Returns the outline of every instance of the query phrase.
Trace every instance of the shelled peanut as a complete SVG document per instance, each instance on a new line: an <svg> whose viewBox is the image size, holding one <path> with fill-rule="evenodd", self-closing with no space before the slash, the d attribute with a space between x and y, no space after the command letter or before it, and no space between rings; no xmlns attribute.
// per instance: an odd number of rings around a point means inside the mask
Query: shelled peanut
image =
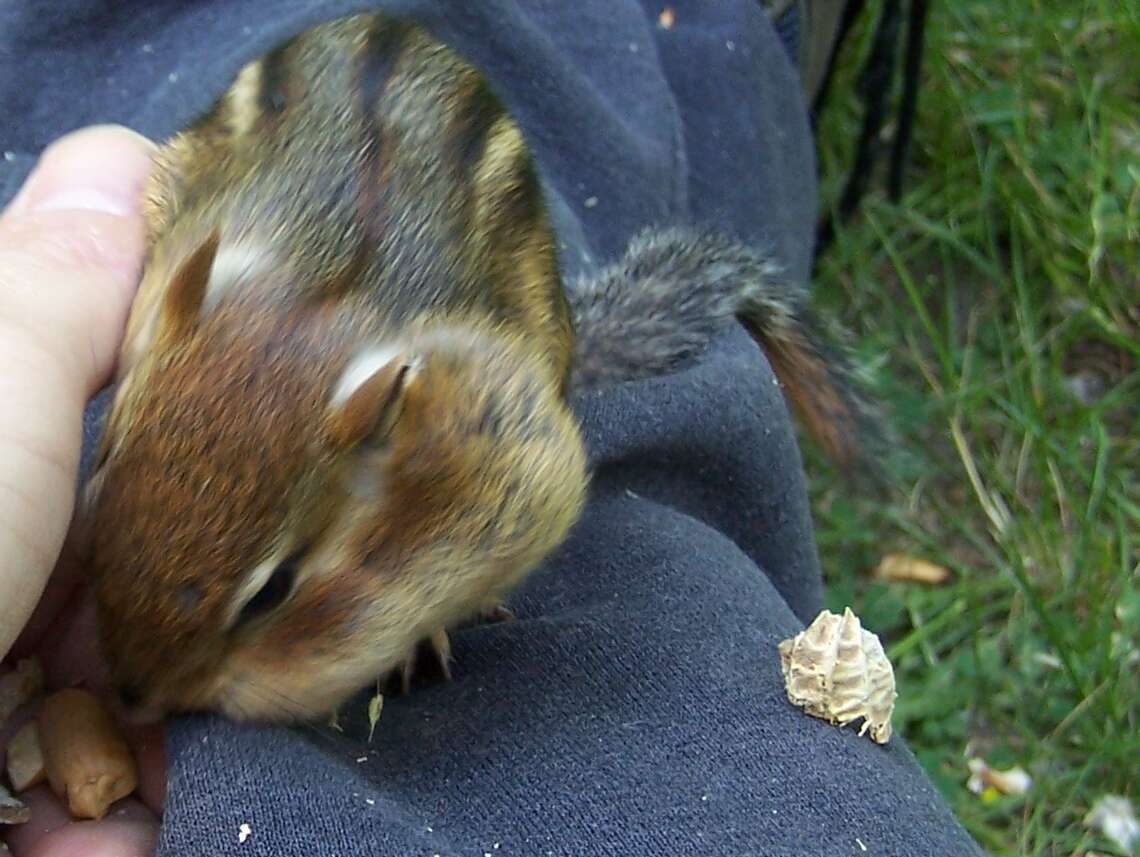
<svg viewBox="0 0 1140 857"><path fill-rule="evenodd" d="M7 749L7 768L8 780L15 791L22 792L44 781L46 777L41 747L39 741L38 727L35 721L30 721L18 730L9 741Z"/></svg>
<svg viewBox="0 0 1140 857"><path fill-rule="evenodd" d="M30 702L42 692L44 679L41 665L34 659L20 660L14 669L0 675L0 727L4 726L13 713ZM30 818L30 809L0 783L0 826L26 823ZM18 767L21 753L20 741L26 741L19 730L9 743L7 754L10 763L15 751ZM18 792L21 786L15 785Z"/></svg>
<svg viewBox="0 0 1140 857"><path fill-rule="evenodd" d="M72 815L79 818L101 819L112 803L132 793L137 785L137 770L133 756L122 734L111 717L92 693L78 689L65 689L46 697L38 717L39 735L48 782L57 796L66 803Z"/></svg>
<svg viewBox="0 0 1140 857"><path fill-rule="evenodd" d="M44 682L43 669L37 660L29 658L18 662L15 669L0 676L0 726L2 726L15 711L42 693Z"/></svg>
<svg viewBox="0 0 1140 857"><path fill-rule="evenodd" d="M0 825L24 824L30 819L30 810L24 803L13 796L0 784Z"/></svg>

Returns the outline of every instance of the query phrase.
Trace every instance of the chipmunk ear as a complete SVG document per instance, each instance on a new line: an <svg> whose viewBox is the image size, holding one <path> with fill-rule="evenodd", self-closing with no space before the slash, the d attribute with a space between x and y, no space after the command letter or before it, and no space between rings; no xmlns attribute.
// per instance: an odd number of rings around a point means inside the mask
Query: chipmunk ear
<svg viewBox="0 0 1140 857"><path fill-rule="evenodd" d="M406 391L416 376L419 361L406 350L395 348L380 348L364 352L349 362L332 394L325 420L326 435L335 448L344 449L362 443L379 446L388 439L404 408Z"/></svg>
<svg viewBox="0 0 1140 857"><path fill-rule="evenodd" d="M216 228L181 264L173 276L164 294L159 332L161 336L176 339L189 333L197 323L206 293L220 240Z"/></svg>

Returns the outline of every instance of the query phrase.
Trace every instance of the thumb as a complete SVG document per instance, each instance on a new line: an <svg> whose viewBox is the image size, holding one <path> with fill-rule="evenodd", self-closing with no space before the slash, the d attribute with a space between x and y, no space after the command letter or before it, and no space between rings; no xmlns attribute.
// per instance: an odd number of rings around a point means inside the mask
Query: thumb
<svg viewBox="0 0 1140 857"><path fill-rule="evenodd" d="M45 348L67 374L65 379L89 395L103 383L112 366L142 259L144 231L140 208L143 187L150 172L152 146L146 139L124 128L102 125L69 134L48 147L25 184L0 220L0 336L18 332L37 350Z"/></svg>
<svg viewBox="0 0 1140 857"><path fill-rule="evenodd" d="M123 128L99 127L72 133L50 146L14 201L0 217L0 656L4 655L32 611L60 551L72 511L81 440L83 410L89 398L109 376L137 279L144 247L144 228L140 209L141 191L150 170L151 145L143 138Z"/></svg>

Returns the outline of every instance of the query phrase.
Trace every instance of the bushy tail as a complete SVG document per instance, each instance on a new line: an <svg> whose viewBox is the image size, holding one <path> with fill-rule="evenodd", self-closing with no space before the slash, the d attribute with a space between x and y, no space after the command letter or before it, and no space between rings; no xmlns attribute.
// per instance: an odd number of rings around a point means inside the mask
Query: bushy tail
<svg viewBox="0 0 1140 857"><path fill-rule="evenodd" d="M873 460L884 439L880 420L861 392L851 366L834 334L827 335L808 307L806 290L784 278L781 268L767 257L746 246L712 233L675 228L646 231L633 240L624 258L591 277L572 284L568 294L576 327L575 362L571 378L572 389L589 389L675 371L699 355L734 319L739 320L763 349L792 406L807 432L844 468L875 469Z"/></svg>

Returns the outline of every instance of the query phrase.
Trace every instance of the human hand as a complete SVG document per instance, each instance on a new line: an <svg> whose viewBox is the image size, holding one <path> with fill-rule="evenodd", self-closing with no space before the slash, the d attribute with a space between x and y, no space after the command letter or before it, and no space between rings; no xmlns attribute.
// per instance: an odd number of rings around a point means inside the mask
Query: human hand
<svg viewBox="0 0 1140 857"><path fill-rule="evenodd" d="M72 133L50 146L21 191L0 217L0 656L36 654L44 662L50 685L87 683L97 690L101 684L90 598L65 543L74 503L85 404L110 376L137 281L143 252L143 224L139 208L142 187L150 169L151 143L123 128L99 127ZM102 821L75 822L47 787L39 786L24 796L34 812L30 823L1 830L16 857L63 857L69 855L130 857L153 853L166 781L161 733L154 727L127 731L141 769L137 797L125 799ZM0 750L19 722L30 714L23 711L8 724L0 724Z"/></svg>

